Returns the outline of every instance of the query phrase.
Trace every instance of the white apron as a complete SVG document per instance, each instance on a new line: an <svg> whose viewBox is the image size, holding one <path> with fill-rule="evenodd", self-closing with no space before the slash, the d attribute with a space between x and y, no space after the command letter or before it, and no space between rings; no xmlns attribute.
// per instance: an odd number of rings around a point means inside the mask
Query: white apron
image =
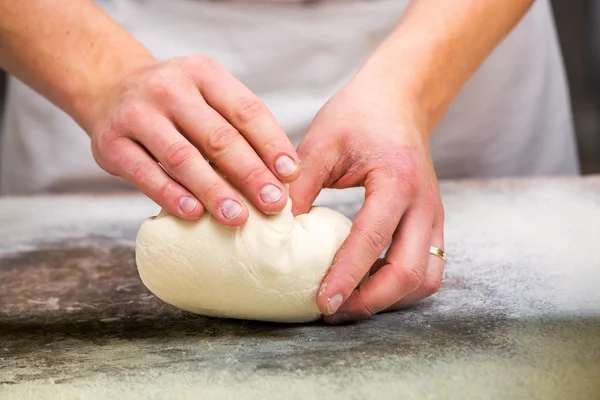
<svg viewBox="0 0 600 400"><path fill-rule="evenodd" d="M302 4L294 2L262 3L249 1L159 0L98 0L99 4L118 22L162 60L195 53L204 53L216 59L261 98L271 110L295 144L299 142L311 120L323 104L342 86L393 28L409 0L329 1ZM578 173L578 164L565 77L549 2L538 0L513 32L500 44L473 78L468 82L431 138L434 162L439 178L487 177L563 174ZM69 117L21 83L10 79L0 155L0 194L8 195L74 191L105 191L132 187L120 179L107 174L96 165L91 154L89 138Z"/></svg>

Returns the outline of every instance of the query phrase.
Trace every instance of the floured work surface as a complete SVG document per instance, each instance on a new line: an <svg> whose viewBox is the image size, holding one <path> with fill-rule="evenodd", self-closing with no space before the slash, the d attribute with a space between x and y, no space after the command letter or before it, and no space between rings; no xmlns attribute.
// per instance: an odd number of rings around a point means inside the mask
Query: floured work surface
<svg viewBox="0 0 600 400"><path fill-rule="evenodd" d="M254 398L258 399L329 398L496 398L591 399L600 397L600 178L569 180L444 183L443 191L447 213L446 235L447 273L440 293L410 310L383 315L355 325L329 327L322 324L291 326L205 318L174 309L152 296L141 284L135 268L133 246L136 232L143 219L157 211L156 206L141 197L60 197L25 199L0 199L0 399L9 398L148 398ZM349 201L336 207L352 217L360 204ZM334 207L329 196L322 201Z"/></svg>

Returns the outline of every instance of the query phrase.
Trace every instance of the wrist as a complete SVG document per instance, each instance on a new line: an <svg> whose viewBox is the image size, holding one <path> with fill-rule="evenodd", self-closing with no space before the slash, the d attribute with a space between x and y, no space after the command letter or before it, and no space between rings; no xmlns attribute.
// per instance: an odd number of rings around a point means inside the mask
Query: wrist
<svg viewBox="0 0 600 400"><path fill-rule="evenodd" d="M356 79L377 87L381 94L393 104L403 113L408 113L403 117L410 117L420 128L423 134L427 136L432 132L462 86L463 80L451 71L445 70L442 57L444 52L440 52L434 47L425 48L415 44L410 38L403 38L392 35L376 50L358 72Z"/></svg>
<svg viewBox="0 0 600 400"><path fill-rule="evenodd" d="M367 75L376 82L381 81L391 97L397 96L407 99L424 120L426 132L431 133L462 87L475 72L494 48L511 30L533 4L533 0L517 0L508 9L504 1L498 0L478 1L480 0L443 1L413 0L409 4L398 25L368 60L359 74Z"/></svg>
<svg viewBox="0 0 600 400"><path fill-rule="evenodd" d="M372 97L377 99L379 104L385 107L394 120L402 121L403 125L412 125L423 139L427 139L433 129L430 125L434 112L433 107L424 93L425 77L412 73L401 64L396 64L379 49L362 67L349 85L359 88L358 92L367 93Z"/></svg>
<svg viewBox="0 0 600 400"><path fill-rule="evenodd" d="M142 48L137 54L124 55L119 58L115 57L99 61L94 71L87 71L83 74L79 74L80 78L69 85L66 91L65 110L89 135L95 123L99 118L109 99L115 96L121 82L136 71L157 63L156 58Z"/></svg>

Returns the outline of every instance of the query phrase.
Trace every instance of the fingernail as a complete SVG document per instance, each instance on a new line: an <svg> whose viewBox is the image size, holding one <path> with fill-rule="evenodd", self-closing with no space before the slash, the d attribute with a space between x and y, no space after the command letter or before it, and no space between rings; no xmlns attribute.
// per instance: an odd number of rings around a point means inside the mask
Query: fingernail
<svg viewBox="0 0 600 400"><path fill-rule="evenodd" d="M335 295L328 299L328 304L327 306L329 315L335 314L336 312L342 304L343 302L343 295L341 294L335 294Z"/></svg>
<svg viewBox="0 0 600 400"><path fill-rule="evenodd" d="M341 324L341 323L349 321L350 319L348 315L344 313L335 313L337 314L333 315L329 322L331 324Z"/></svg>
<svg viewBox="0 0 600 400"><path fill-rule="evenodd" d="M271 184L268 184L263 187L260 193L260 196L263 201L268 204L274 203L281 199L283 192L277 187Z"/></svg>
<svg viewBox="0 0 600 400"><path fill-rule="evenodd" d="M282 154L275 162L275 169L280 176L285 177L292 175L295 171L297 167L295 162L288 156Z"/></svg>
<svg viewBox="0 0 600 400"><path fill-rule="evenodd" d="M238 202L228 199L221 204L221 211L223 215L226 219L233 219L240 215L242 211L243 210L241 205Z"/></svg>
<svg viewBox="0 0 600 400"><path fill-rule="evenodd" d="M187 214L191 213L197 206L199 201L195 198L191 196L181 196L179 203L179 206L182 211Z"/></svg>

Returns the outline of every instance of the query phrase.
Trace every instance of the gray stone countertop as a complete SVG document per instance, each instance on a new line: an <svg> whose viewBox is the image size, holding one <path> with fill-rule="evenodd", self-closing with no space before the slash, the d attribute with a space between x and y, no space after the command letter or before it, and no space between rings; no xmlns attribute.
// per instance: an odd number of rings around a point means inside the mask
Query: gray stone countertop
<svg viewBox="0 0 600 400"><path fill-rule="evenodd" d="M600 177L562 179L445 182L441 185L447 214L446 229L447 268L441 292L411 308L350 325L332 327L319 323L304 325L283 325L207 318L183 312L161 302L145 289L138 277L134 260L134 239L141 222L159 209L142 196L57 196L22 198L0 198L0 399L129 398L164 399L210 398L243 399L345 398L350 399L425 398L600 399ZM353 216L360 205L360 192L341 198L329 191L319 201Z"/></svg>

